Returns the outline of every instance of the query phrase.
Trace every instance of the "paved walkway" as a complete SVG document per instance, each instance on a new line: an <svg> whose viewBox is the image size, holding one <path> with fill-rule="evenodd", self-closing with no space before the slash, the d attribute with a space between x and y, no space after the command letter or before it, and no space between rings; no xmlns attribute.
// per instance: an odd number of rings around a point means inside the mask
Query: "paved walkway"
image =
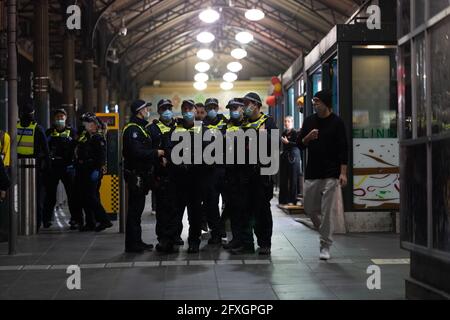
<svg viewBox="0 0 450 320"><path fill-rule="evenodd" d="M281 299L404 299L404 279L409 273L409 254L399 248L399 236L391 234L355 234L335 236L336 243L332 250L333 259L328 262L318 261L319 240L315 232L298 223L282 212L273 203L274 229L272 254L270 258L262 258L256 255L234 256L216 246L209 246L203 241L200 254L188 255L185 247L170 255L161 255L156 252L149 252L142 254L124 254L124 235L118 233L117 221L115 227L99 234L73 231L63 231L57 226L36 236L19 238L18 246L19 255L7 256L7 243L0 243L0 299L199 299L260 299L264 300ZM367 267L376 263L381 267L381 290L367 290ZM66 284L69 274L65 273L68 265L79 265L81 269L81 290L68 290ZM144 241L155 244L154 217L147 212L144 219ZM64 218L59 212L59 220L64 226ZM187 238L185 228L183 238Z"/></svg>

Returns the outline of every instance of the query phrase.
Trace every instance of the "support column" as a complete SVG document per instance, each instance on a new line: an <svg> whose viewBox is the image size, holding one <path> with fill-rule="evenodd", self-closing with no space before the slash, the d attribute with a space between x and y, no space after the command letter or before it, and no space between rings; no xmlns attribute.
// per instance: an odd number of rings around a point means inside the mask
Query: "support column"
<svg viewBox="0 0 450 320"><path fill-rule="evenodd" d="M91 43L91 39L93 27L93 15L94 11L93 4L94 1L87 1L83 12L82 19L82 32L83 42L83 67L82 65L83 73L83 84L82 88L83 92L83 103L82 108L84 112L95 112L94 107L95 102L94 99L94 54Z"/></svg>
<svg viewBox="0 0 450 320"><path fill-rule="evenodd" d="M7 68L8 64L7 60L8 54L7 39L6 6L6 0L0 0L0 130L7 130L8 126L8 122L7 87Z"/></svg>
<svg viewBox="0 0 450 320"><path fill-rule="evenodd" d="M11 139L11 145L10 149L11 153L11 163L10 170L11 188L9 194L9 201L10 205L9 216L9 228L8 251L10 255L16 254L16 246L18 229L17 226L18 217L17 190L17 161L16 142L17 132L16 127L18 116L17 77L17 59L16 44L17 12L17 0L8 0L7 2L8 24L8 84L8 118L9 132Z"/></svg>
<svg viewBox="0 0 450 320"><path fill-rule="evenodd" d="M75 55L75 40L74 35L70 32L66 32L64 40L63 67L63 103L62 107L65 108L68 114L68 123L72 126L74 126L76 122L75 103L75 61L74 63Z"/></svg>
<svg viewBox="0 0 450 320"><path fill-rule="evenodd" d="M101 70L99 72L97 84L97 111L100 112L104 112L104 106L105 106L107 102L106 95L107 85L107 81L105 73Z"/></svg>
<svg viewBox="0 0 450 320"><path fill-rule="evenodd" d="M34 60L34 89L34 99L36 107L36 121L44 127L48 127L50 123L49 96L49 31L48 8L48 0L34 0L34 48L33 52Z"/></svg>

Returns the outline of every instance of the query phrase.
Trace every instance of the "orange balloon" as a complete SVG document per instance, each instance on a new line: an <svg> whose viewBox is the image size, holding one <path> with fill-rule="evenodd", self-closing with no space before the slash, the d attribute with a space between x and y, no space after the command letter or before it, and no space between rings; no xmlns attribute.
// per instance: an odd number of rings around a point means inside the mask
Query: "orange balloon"
<svg viewBox="0 0 450 320"><path fill-rule="evenodd" d="M274 96L268 96L266 100L267 105L271 106L269 107L274 107L276 104L276 97Z"/></svg>

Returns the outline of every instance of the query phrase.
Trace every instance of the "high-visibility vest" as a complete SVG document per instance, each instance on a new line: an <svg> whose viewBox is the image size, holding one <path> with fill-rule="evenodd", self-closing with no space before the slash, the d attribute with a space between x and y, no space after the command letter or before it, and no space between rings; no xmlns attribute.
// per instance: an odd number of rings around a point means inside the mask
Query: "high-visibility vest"
<svg viewBox="0 0 450 320"><path fill-rule="evenodd" d="M85 143L87 140L87 133L86 131L82 131L82 132L77 139L77 142L80 143Z"/></svg>
<svg viewBox="0 0 450 320"><path fill-rule="evenodd" d="M234 124L231 122L229 122L227 126L227 133L228 131L233 132L235 132L239 130L240 128L241 130L241 126L238 126Z"/></svg>
<svg viewBox="0 0 450 320"><path fill-rule="evenodd" d="M18 155L28 156L33 155L34 155L34 146L35 134L37 123L33 122L27 127L22 127L19 121L17 124L17 140L18 142L17 147L17 151Z"/></svg>
<svg viewBox="0 0 450 320"><path fill-rule="evenodd" d="M194 126L189 129L183 128L185 127L181 124L178 124L174 131L175 132L189 132L200 133L202 128L201 126Z"/></svg>
<svg viewBox="0 0 450 320"><path fill-rule="evenodd" d="M0 155L2 158L3 162L6 167L10 166L10 137L8 133L3 131L0 131Z"/></svg>
<svg viewBox="0 0 450 320"><path fill-rule="evenodd" d="M268 116L263 114L260 118L253 122L247 122L242 126L244 129L248 129L251 128L257 130L261 129L260 128L266 121L269 117Z"/></svg>
<svg viewBox="0 0 450 320"><path fill-rule="evenodd" d="M122 135L126 133L125 132L129 127L134 126L138 127L147 139L149 136L149 134L139 125L133 122L128 123L126 126L125 126L123 130Z"/></svg>
<svg viewBox="0 0 450 320"><path fill-rule="evenodd" d="M51 132L50 137L56 137L65 138L69 138L71 133L71 130L66 128L65 131L61 132L58 132L56 129Z"/></svg>
<svg viewBox="0 0 450 320"><path fill-rule="evenodd" d="M209 124L206 126L207 128L214 131L215 130L222 130L223 128L223 127L227 125L226 118L222 117L219 122L215 125Z"/></svg>
<svg viewBox="0 0 450 320"><path fill-rule="evenodd" d="M171 131L172 129L172 127L166 125L161 121L157 121L156 124L160 131L163 135Z"/></svg>

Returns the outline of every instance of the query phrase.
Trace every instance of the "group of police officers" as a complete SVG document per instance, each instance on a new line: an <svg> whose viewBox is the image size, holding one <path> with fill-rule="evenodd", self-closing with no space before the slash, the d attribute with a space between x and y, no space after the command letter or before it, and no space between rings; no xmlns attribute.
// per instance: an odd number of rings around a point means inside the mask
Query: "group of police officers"
<svg viewBox="0 0 450 320"><path fill-rule="evenodd" d="M158 102L157 109L160 118L149 123L151 103L140 100L135 101L131 106L132 117L123 130L123 150L125 177L128 188L128 203L125 248L126 252L140 253L153 248L152 244L146 244L142 240L141 217L144 209L146 196L151 189L156 203L156 230L157 240L156 251L163 253L169 253L176 250L176 246L185 244L181 238L183 227L183 215L186 207L189 221L188 242L188 253L199 253L202 231L206 224L210 231L209 245L221 245L225 235L225 221L229 218L233 239L223 246L234 254L244 254L255 253L254 234L256 235L259 255L269 255L271 251L271 241L273 224L270 203L273 196L273 182L271 177L260 173L260 164L252 164L247 161L243 164L226 164L198 162L193 160L199 151L194 145L194 134L205 134L209 129L214 133L221 132L215 137L226 137L228 132L235 132L239 130L265 130L269 135L271 129L277 129L274 120L261 112L262 102L258 94L250 92L243 98L236 98L229 101L226 107L230 110L230 120L219 113L219 101L214 98L208 98L204 104L196 104L191 100L184 100L181 104L182 118L175 118L172 110L174 106L170 100L164 98ZM180 141L172 136L183 132L191 134L190 147L182 149L189 154L192 161L188 163L175 163L172 158L172 150ZM224 209L221 216L219 206L220 193L224 203ZM202 121L200 126L196 120Z"/></svg>
<svg viewBox="0 0 450 320"><path fill-rule="evenodd" d="M101 231L112 226L107 214L101 204L99 190L103 173L106 163L106 142L105 138L106 126L94 113L85 113L81 117L82 126L76 131L67 124L67 112L63 109L54 110L52 126L45 131L35 120L35 110L33 100L20 107L19 121L17 125L17 154L19 159L26 158L32 158L36 160L36 202L37 232L41 227L48 228L52 225L58 184L62 182L66 191L71 216L70 223L70 230L91 231Z"/></svg>
<svg viewBox="0 0 450 320"><path fill-rule="evenodd" d="M151 189L156 205L156 232L158 243L155 250L162 253L170 253L185 242L181 238L183 227L183 217L186 207L189 221L188 244L188 253L199 253L202 231L210 230L209 245L222 245L222 239L226 237L225 222L229 218L232 232L232 240L224 244L224 248L230 250L234 254L255 253L253 232L256 236L259 254L270 255L273 225L270 204L273 194L273 183L270 176L260 175L260 164L236 164L195 162L175 164L172 158L172 150L180 141L172 139L174 134L185 133L191 135L191 147L182 149L194 159L195 153L202 152L206 145L203 141L199 151L194 146L194 134L205 134L209 129L212 134L221 133L216 138L225 138L228 132L252 130L265 130L270 134L270 129L277 129L273 119L261 112L262 102L258 94L250 92L243 98L230 99L226 107L230 112L230 120L219 113L219 101L214 98L208 98L204 104L196 104L191 100L184 100L181 105L182 118L175 118L172 110L174 106L169 99L161 99L156 107L160 118L149 123L151 103L140 100L134 101L131 106L132 117L123 130L123 145L124 173L128 194L126 223L125 252L139 253L153 249L153 245L142 242L141 217L144 209L146 196ZM84 231L101 231L112 226L100 200L99 190L106 163L106 126L95 114L86 113L81 116L82 127L75 130L68 125L67 114L63 108L54 112L53 125L46 132L34 119L34 106L31 101L20 109L20 120L17 125L17 148L18 158L36 158L37 196L37 226L47 228L52 225L58 183L62 182L66 191L71 218L70 229ZM222 215L219 206L220 194L224 204ZM233 157L237 158L237 148Z"/></svg>

